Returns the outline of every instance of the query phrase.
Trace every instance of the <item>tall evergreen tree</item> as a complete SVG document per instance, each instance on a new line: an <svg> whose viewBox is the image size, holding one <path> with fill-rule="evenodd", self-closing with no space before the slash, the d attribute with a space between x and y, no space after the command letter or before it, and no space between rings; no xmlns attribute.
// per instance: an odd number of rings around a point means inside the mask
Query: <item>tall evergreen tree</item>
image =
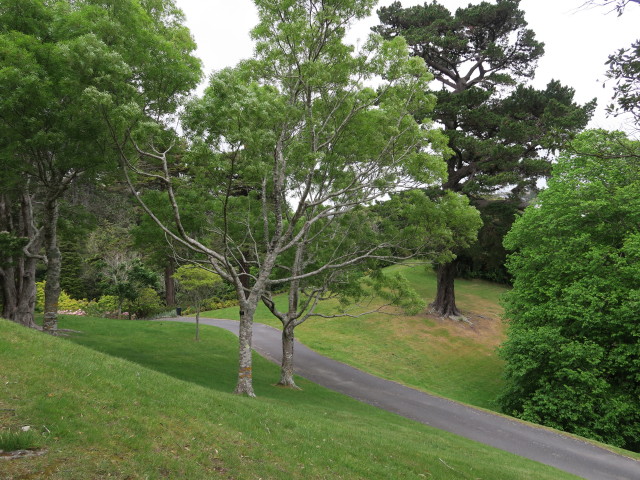
<svg viewBox="0 0 640 480"><path fill-rule="evenodd" d="M443 86L436 94L437 102L433 117L442 124L453 154L447 161L448 176L441 189L466 194L475 205L482 196L510 189L512 197L518 198L523 192L535 188L537 179L548 174L550 167L550 153L587 124L595 104L577 105L573 100L574 90L552 80L544 90L537 90L524 83L534 75L537 60L544 54L543 44L536 40L534 32L528 28L518 0L499 0L494 4L484 2L459 9L453 14L438 2L405 8L398 2L378 10L381 25L373 28L387 38L404 35L414 55L421 57ZM454 261L437 265L438 290L432 308L441 316L460 316L455 303L454 283L457 267Z"/></svg>

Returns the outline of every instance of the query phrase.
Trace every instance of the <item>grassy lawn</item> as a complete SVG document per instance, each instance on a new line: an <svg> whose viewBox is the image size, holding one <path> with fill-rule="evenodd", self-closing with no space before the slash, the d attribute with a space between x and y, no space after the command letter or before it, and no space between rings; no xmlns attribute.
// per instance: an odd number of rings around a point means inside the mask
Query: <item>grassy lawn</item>
<svg viewBox="0 0 640 480"><path fill-rule="evenodd" d="M9 431L28 424L37 432L40 445L48 450L43 456L0 462L0 479L214 479L422 479L556 479L576 478L556 470L422 425L374 408L299 379L303 391L292 391L271 386L278 376L277 367L260 358L255 359L256 400L229 394L234 385L238 342L230 332L203 326L201 342L194 342L192 325L169 323L62 317L61 327L82 331L68 339L53 338L0 319L0 430Z"/></svg>
<svg viewBox="0 0 640 480"><path fill-rule="evenodd" d="M500 389L503 364L496 354L496 348L503 339L503 324L500 318L502 311L498 303L500 295L506 291L505 287L484 281L456 280L457 304L473 324L440 319L425 312L416 316L372 314L361 318L311 319L296 329L297 339L318 352L384 378L395 380L407 385L480 407L497 410L495 399ZM424 299L432 299L435 295L435 275L423 266L412 267L394 266L389 271L400 270ZM239 319L237 306L203 313L204 317ZM256 321L280 328L280 324L262 304L256 313ZM325 302L318 308L321 313L334 313L339 311L337 302ZM279 297L279 301L284 305L286 297ZM358 311L365 311L365 305Z"/></svg>

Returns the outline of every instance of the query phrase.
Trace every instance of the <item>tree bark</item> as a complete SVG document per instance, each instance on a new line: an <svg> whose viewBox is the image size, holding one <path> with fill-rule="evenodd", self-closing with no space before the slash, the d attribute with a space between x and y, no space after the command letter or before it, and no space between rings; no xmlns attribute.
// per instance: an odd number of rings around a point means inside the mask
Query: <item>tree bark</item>
<svg viewBox="0 0 640 480"><path fill-rule="evenodd" d="M295 383L293 375L294 375L294 364L293 360L294 356L294 323L290 321L287 326L283 328L282 335L282 351L281 374L280 380L277 385L289 388L297 389L299 388Z"/></svg>
<svg viewBox="0 0 640 480"><path fill-rule="evenodd" d="M15 320L15 315L17 310L18 294L15 280L16 272L14 267L9 266L7 267L0 267L0 285L2 288L2 296L3 300L2 311L2 318Z"/></svg>
<svg viewBox="0 0 640 480"><path fill-rule="evenodd" d="M38 259L37 254L41 247L41 235L34 225L33 211L30 197L26 188L12 199L7 195L0 195L0 227L16 236L28 239L28 244L21 253L12 258L7 259L8 266L0 268L0 281L2 285L4 300L2 313L3 317L30 328L39 328L34 320L34 314L36 299L36 268Z"/></svg>
<svg viewBox="0 0 640 480"><path fill-rule="evenodd" d="M61 253L58 246L57 229L57 223L59 214L59 210L57 198L48 198L45 203L44 214L44 235L45 249L47 260L47 268L45 290L43 331L54 335L57 331L58 323L57 321L59 299L61 291L60 281L61 269Z"/></svg>
<svg viewBox="0 0 640 480"><path fill-rule="evenodd" d="M239 338L239 368L237 385L234 391L235 394L244 394L250 397L255 397L252 381L252 334L254 307L253 310L240 310Z"/></svg>
<svg viewBox="0 0 640 480"><path fill-rule="evenodd" d="M39 328L34 319L34 315L36 300L36 273L37 259L33 258L26 258L24 261L24 266L21 270L21 277L19 280L19 285L18 296L14 321L30 328Z"/></svg>
<svg viewBox="0 0 640 480"><path fill-rule="evenodd" d="M430 306L435 313L443 317L457 317L462 316L456 305L454 286L456 270L456 266L455 261L438 265L437 270L437 291L435 300Z"/></svg>

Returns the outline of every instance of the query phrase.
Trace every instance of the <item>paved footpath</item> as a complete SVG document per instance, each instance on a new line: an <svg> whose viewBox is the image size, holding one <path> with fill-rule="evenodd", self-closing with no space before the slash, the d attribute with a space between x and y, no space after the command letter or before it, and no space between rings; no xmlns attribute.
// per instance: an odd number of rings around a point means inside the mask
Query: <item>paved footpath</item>
<svg viewBox="0 0 640 480"><path fill-rule="evenodd" d="M345 394L361 401L417 421L557 468L590 480L640 480L640 461L619 455L586 442L539 427L532 426L513 419L464 405L457 402L428 394L366 373L317 353L296 341L294 362L296 374L332 390ZM281 359L281 332L264 324L254 323L253 348L264 357L279 364ZM201 324L216 326L238 335L238 321L201 318ZM166 320L194 323L195 318L181 317Z"/></svg>

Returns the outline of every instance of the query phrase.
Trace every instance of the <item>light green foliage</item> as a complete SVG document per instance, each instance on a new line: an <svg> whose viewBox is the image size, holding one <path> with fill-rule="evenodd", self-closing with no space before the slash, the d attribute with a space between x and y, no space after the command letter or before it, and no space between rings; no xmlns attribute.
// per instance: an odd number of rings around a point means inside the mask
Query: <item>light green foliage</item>
<svg viewBox="0 0 640 480"><path fill-rule="evenodd" d="M200 189L199 201L207 202L218 232L223 233L226 249L253 265L266 263L260 259L272 249L280 249L274 290L294 275L309 275L326 265L350 262L364 252L389 253L385 245L399 240L377 234L381 219L362 209L390 192L406 189L408 185L438 182L445 176L445 165L437 152L445 148L446 140L437 130L418 125L414 118L421 111L423 116L433 109L435 98L427 89L431 76L420 59L409 57L406 42L400 38L387 41L373 34L357 52L343 41L349 23L368 14L374 2L355 0L346 2L256 2L261 20L252 33L257 42L256 56L232 69L226 69L213 75L203 98L191 103L186 110L185 125L196 141L189 158L196 183L188 189ZM365 85L377 76L384 79L376 90ZM306 287L316 286L328 278L325 274L320 280L306 280ZM292 274L294 257L306 265ZM291 200L285 207L280 200Z"/></svg>
<svg viewBox="0 0 640 480"><path fill-rule="evenodd" d="M514 287L505 300L506 316L510 320L509 337L500 352L507 361L507 387L500 400L506 413L634 450L640 449L640 357L638 353L640 294L640 144L626 139L622 134L588 130L573 141L571 153L564 154L555 167L548 189L542 192L537 203L526 210L505 239L505 245L516 252L509 257L508 266L514 277Z"/></svg>
<svg viewBox="0 0 640 480"><path fill-rule="evenodd" d="M88 315L105 317L111 315L113 316L118 309L118 297L111 295L103 295L96 300L90 301L87 306L85 310Z"/></svg>
<svg viewBox="0 0 640 480"><path fill-rule="evenodd" d="M203 301L214 294L217 284L221 282L220 276L216 274L195 265L182 265L177 270L173 276L178 281L179 297L187 302L193 302L199 314L200 308Z"/></svg>
<svg viewBox="0 0 640 480"><path fill-rule="evenodd" d="M404 276L399 272L384 274L380 271L375 275L365 278L363 282L370 287L375 295L390 305L400 307L405 314L409 315L414 315L423 310L426 305Z"/></svg>
<svg viewBox="0 0 640 480"><path fill-rule="evenodd" d="M432 198L425 192L421 190L412 190L394 196L388 201L377 206L378 213L384 218L384 228L388 230L394 230L408 240L428 246L422 254L429 260L439 262L445 262L454 259L456 249L467 247L475 241L477 232L482 224L478 210L469 205L469 200L466 196L449 191Z"/></svg>
<svg viewBox="0 0 640 480"><path fill-rule="evenodd" d="M427 88L432 77L421 59L412 59L402 38L386 41L374 34L357 50L343 41L350 23L369 14L373 0L334 0L326 1L258 0L259 23L252 33L256 43L255 57L213 75L203 97L188 104L182 122L192 147L184 158L165 136L155 132L160 141L150 142L152 129L133 134L146 149L142 166L168 187L167 198L173 202L173 224L182 224L179 214L185 191L207 211L205 228L194 232L181 225L174 230L165 225L167 235L189 247L199 261L206 258L213 270L234 286L243 316L240 329L241 367L237 392L252 394L245 372L250 370L249 328L257 302L284 287L290 287L291 299L287 315L290 319L307 308L298 302L302 290L314 292L306 305L311 305L344 270L372 259L390 258L396 238L385 239L374 230L380 222L364 211L389 194L442 181L447 172L439 149L446 143L442 134L427 123L420 124L414 119L427 117L436 100ZM374 234L356 237L348 226L369 230Z"/></svg>

